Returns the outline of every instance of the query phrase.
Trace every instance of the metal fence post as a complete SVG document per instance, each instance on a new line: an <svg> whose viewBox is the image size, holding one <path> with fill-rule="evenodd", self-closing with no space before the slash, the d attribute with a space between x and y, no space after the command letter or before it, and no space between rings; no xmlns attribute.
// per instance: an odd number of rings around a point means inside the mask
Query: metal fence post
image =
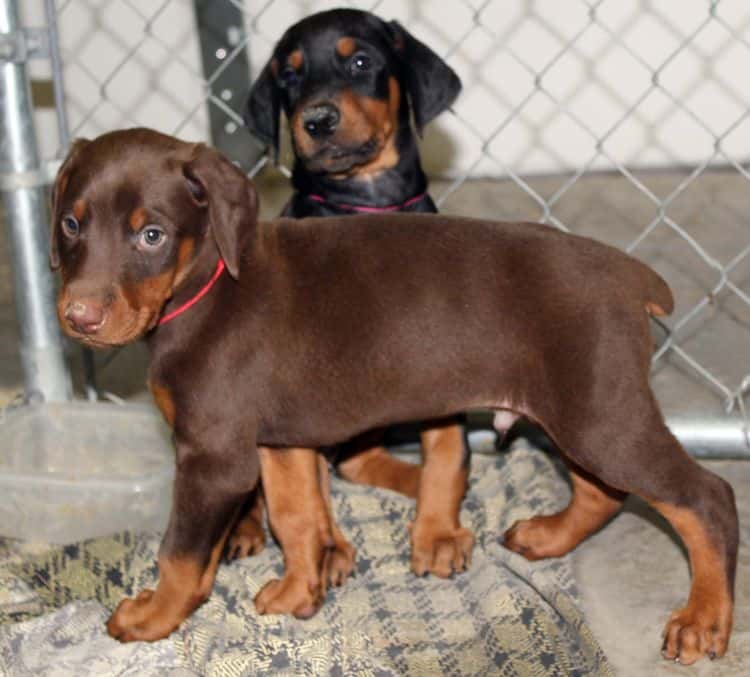
<svg viewBox="0 0 750 677"><path fill-rule="evenodd" d="M27 396L40 395L47 401L60 401L71 399L70 379L65 365L60 332L54 308L54 283L47 262L47 231L48 217L44 185L48 178L41 169L35 134L29 83L25 63L33 46L29 45L28 34L19 27L17 0L0 0L0 85L0 189L13 257L13 280L20 335L20 348Z"/></svg>

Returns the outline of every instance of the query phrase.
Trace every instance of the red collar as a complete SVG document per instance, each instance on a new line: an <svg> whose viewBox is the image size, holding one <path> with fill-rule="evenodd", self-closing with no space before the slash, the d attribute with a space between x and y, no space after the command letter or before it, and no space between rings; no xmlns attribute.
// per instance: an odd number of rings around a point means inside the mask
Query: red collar
<svg viewBox="0 0 750 677"><path fill-rule="evenodd" d="M225 265L222 259L219 258L216 268L212 276L206 284L190 299L174 310L160 318L158 325L160 326L168 322L186 311L206 295L225 269Z"/></svg>
<svg viewBox="0 0 750 677"><path fill-rule="evenodd" d="M340 209L360 213L374 213L395 212L400 211L422 200L426 195L425 191L399 204L383 206L382 207L374 206L354 205L343 203L338 203L329 201L317 194L308 194L307 197L311 200L323 204L327 204Z"/></svg>

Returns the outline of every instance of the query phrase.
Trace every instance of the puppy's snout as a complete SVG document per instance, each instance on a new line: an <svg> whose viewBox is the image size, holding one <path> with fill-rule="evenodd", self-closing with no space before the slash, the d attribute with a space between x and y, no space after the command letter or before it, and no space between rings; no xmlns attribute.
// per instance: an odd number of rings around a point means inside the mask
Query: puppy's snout
<svg viewBox="0 0 750 677"><path fill-rule="evenodd" d="M302 113L303 126L309 135L314 138L320 138L330 136L335 132L340 120L340 111L333 103L320 103L311 105L305 108Z"/></svg>
<svg viewBox="0 0 750 677"><path fill-rule="evenodd" d="M105 311L102 303L92 299L78 299L70 302L67 306L64 314L67 321L71 328L82 334L94 334L103 326L105 319Z"/></svg>

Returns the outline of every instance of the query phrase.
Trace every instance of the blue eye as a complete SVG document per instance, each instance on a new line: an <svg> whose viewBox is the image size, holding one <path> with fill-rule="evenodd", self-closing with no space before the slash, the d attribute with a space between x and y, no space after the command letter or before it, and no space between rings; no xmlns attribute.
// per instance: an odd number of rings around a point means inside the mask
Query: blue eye
<svg viewBox="0 0 750 677"><path fill-rule="evenodd" d="M71 216L67 216L62 218L61 224L61 228L65 236L69 238L73 239L77 238L80 232L80 227L78 222L75 217Z"/></svg>
<svg viewBox="0 0 750 677"><path fill-rule="evenodd" d="M166 240L166 235L161 228L153 226L147 226L139 232L139 244L148 248L155 248L161 245Z"/></svg>

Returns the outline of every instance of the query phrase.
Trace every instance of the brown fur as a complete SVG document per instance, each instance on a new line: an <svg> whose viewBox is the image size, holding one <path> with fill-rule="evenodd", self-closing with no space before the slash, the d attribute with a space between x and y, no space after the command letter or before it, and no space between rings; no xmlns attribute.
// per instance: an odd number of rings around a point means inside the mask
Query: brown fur
<svg viewBox="0 0 750 677"><path fill-rule="evenodd" d="M160 554L161 578L155 593L124 602L109 622L109 632L121 639L158 639L169 633L208 594L227 534L263 466L271 524L282 542L289 575L263 589L257 600L259 611L291 610L303 617L315 611L322 599L336 545L321 467L309 448L326 446L393 422L436 419L469 409L510 410L542 425L573 466L581 469L573 500L590 504L598 517L573 528L566 548L611 512L602 494L634 493L648 500L672 523L687 546L693 578L688 604L666 626L665 656L689 663L703 655L722 656L729 642L738 539L737 513L731 486L690 459L665 425L648 383L652 342L646 307L673 308L672 294L663 280L644 264L606 245L537 224L488 222L434 215L382 215L257 222L257 200L251 182L220 154L145 129L110 133L80 148L61 172L71 174L64 191L57 186L50 259L59 261L63 280L60 318L68 335L102 345L148 338L151 381L168 390L175 407L176 474L172 513ZM168 238L154 257L133 248L127 221L137 201L154 214ZM441 449L456 445L450 434L433 433L419 489L437 482L447 504L458 505L463 481L443 483ZM220 256L228 271L190 311L159 327L158 318L193 297L215 270ZM69 320L65 304L98 303L106 321L86 329ZM59 224L78 199L88 200L80 238L63 237ZM183 238L195 239L192 270L177 287L172 284ZM443 563L464 540L450 521L442 525L452 541L432 555ZM288 465L265 462L278 446L304 447Z"/></svg>

